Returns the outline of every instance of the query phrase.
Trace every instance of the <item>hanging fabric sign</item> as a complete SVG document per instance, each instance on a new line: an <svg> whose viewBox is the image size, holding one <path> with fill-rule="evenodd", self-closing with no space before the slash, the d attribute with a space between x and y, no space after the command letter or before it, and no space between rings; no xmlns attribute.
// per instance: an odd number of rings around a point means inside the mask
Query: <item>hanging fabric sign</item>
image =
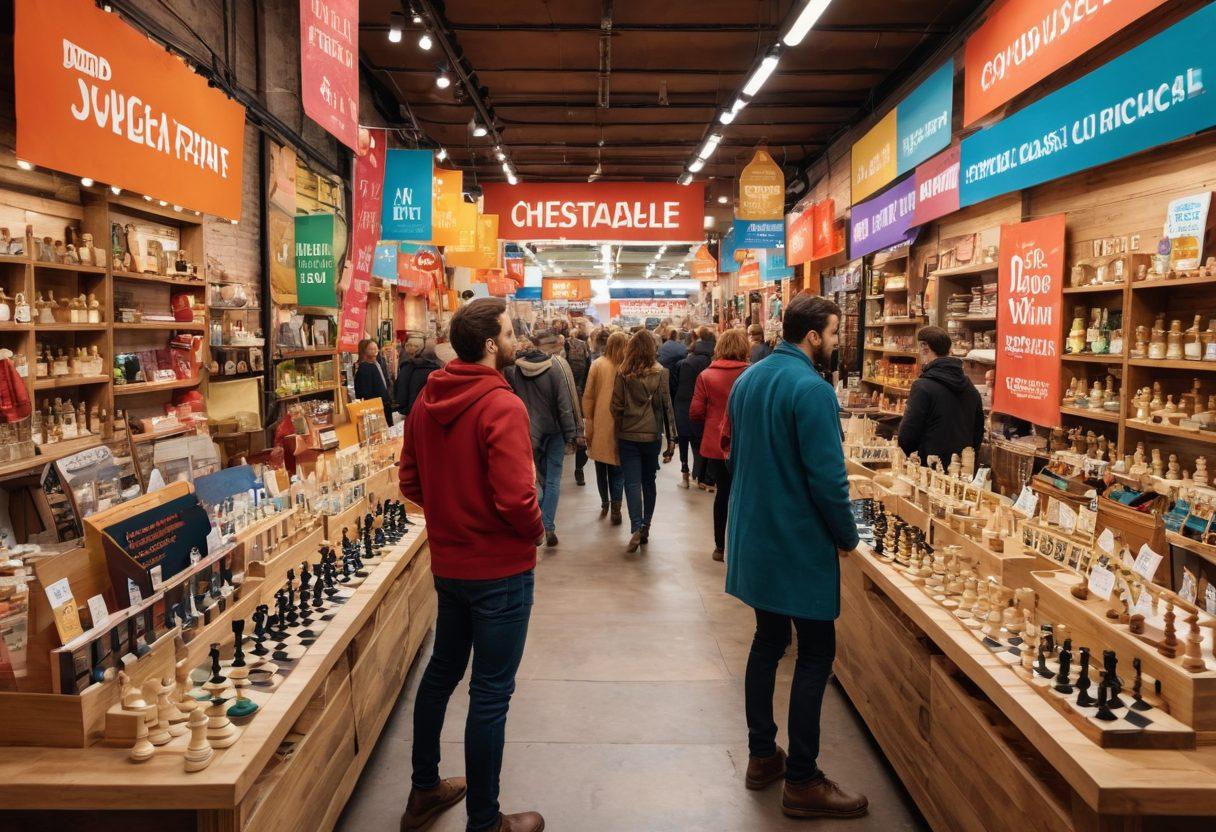
<svg viewBox="0 0 1216 832"><path fill-rule="evenodd" d="M916 202L915 179L909 176L870 201L853 206L851 212L849 257L856 258L909 241L916 236L912 223Z"/></svg>
<svg viewBox="0 0 1216 832"><path fill-rule="evenodd" d="M353 189L354 205L350 247L353 276L366 281L371 274L376 243L379 239L387 130L374 128L360 128L360 138L355 160Z"/></svg>
<svg viewBox="0 0 1216 832"><path fill-rule="evenodd" d="M734 226L732 225L722 237L719 247L719 268L722 273L733 273L738 271L740 264L737 254L738 250Z"/></svg>
<svg viewBox="0 0 1216 832"><path fill-rule="evenodd" d="M737 288L741 290L759 289L760 285L760 267L759 262L755 259L749 259L740 266L737 279Z"/></svg>
<svg viewBox="0 0 1216 832"><path fill-rule="evenodd" d="M764 148L760 148L742 171L739 181L739 198L736 214L737 219L752 220L775 220L783 217L784 207L785 184L783 172Z"/></svg>
<svg viewBox="0 0 1216 832"><path fill-rule="evenodd" d="M836 212L834 199L828 199L813 205L814 237L813 249L815 259L822 259L843 250L843 242L837 233L835 216Z"/></svg>
<svg viewBox="0 0 1216 832"><path fill-rule="evenodd" d="M489 183L483 186L484 212L501 216L500 237L505 240L554 240L616 242L690 242L703 240L704 184L698 183L682 186L674 183L612 182L589 183L521 183L514 186L504 183Z"/></svg>
<svg viewBox="0 0 1216 832"><path fill-rule="evenodd" d="M733 225L735 236L735 243L738 248L747 249L775 248L785 244L785 226L784 219L770 220L749 220L735 219Z"/></svg>
<svg viewBox="0 0 1216 832"><path fill-rule="evenodd" d="M996 369L995 376L998 381L994 394L993 409L1046 427L1058 427L1060 423L1060 348L1065 231L1065 216L1061 214L1033 221L1001 226L999 270Z"/></svg>
<svg viewBox="0 0 1216 832"><path fill-rule="evenodd" d="M338 351L343 352L357 352L358 345L365 332L368 293L370 286L370 279L368 275L354 272L352 261L348 260L345 269L351 272L350 279L343 294L341 311L338 330Z"/></svg>
<svg viewBox="0 0 1216 832"><path fill-rule="evenodd" d="M235 221L241 217L245 109L214 88L184 63L112 13L83 0L17 0L12 40L17 158Z"/></svg>
<svg viewBox="0 0 1216 832"><path fill-rule="evenodd" d="M464 202L462 198L444 195L445 210L450 209L455 219L455 233L451 236L452 241L445 250L450 254L460 252L468 254L475 251L477 240L478 213L476 204Z"/></svg>
<svg viewBox="0 0 1216 832"><path fill-rule="evenodd" d="M401 243L398 247L398 279L397 283L399 290L413 295L424 296L437 286L437 273L442 275L442 262L436 249L431 246L406 243Z"/></svg>
<svg viewBox="0 0 1216 832"><path fill-rule="evenodd" d="M337 306L335 282L335 264L333 248L334 236L334 214L313 214L295 217L295 259L298 302L299 306L332 308Z"/></svg>
<svg viewBox="0 0 1216 832"><path fill-rule="evenodd" d="M492 270L489 274L487 281L488 288L491 296L504 297L514 294L519 285L515 281L498 270Z"/></svg>
<svg viewBox="0 0 1216 832"><path fill-rule="evenodd" d="M475 245L472 250L467 251L462 248L448 248L447 255L448 265L478 269L499 269L498 244L498 219L497 215L483 214L477 216L475 224L476 234Z"/></svg>
<svg viewBox="0 0 1216 832"><path fill-rule="evenodd" d="M1216 124L1216 97L1205 86L1205 81L1216 77L1216 5L1208 5L1114 60L996 124L964 139L961 148L961 205L965 207L995 196L1026 188L1111 161L1204 130Z"/></svg>
<svg viewBox="0 0 1216 832"><path fill-rule="evenodd" d="M692 261L691 276L694 280L705 282L711 282L718 279L718 264L706 246L702 245L698 247Z"/></svg>
<svg viewBox="0 0 1216 832"><path fill-rule="evenodd" d="M545 278L542 282L542 297L546 300L557 300L578 301L591 300L593 296L590 280L585 278Z"/></svg>
<svg viewBox="0 0 1216 832"><path fill-rule="evenodd" d="M432 153L428 150L391 149L387 151L386 170L383 195L381 239L390 240L428 241L432 236Z"/></svg>
<svg viewBox="0 0 1216 832"><path fill-rule="evenodd" d="M992 8L985 21L968 39L965 46L964 122L967 127L1160 5L1165 0L1075 0L1069 3L1058 0L1006 0Z"/></svg>
<svg viewBox="0 0 1216 832"><path fill-rule="evenodd" d="M463 175L461 171L435 168L433 179L433 218L432 243L441 246L460 245L460 205L464 204L462 195Z"/></svg>
<svg viewBox="0 0 1216 832"><path fill-rule="evenodd" d="M520 286L524 285L525 279L525 270L524 259L521 257L504 258L505 276L513 281Z"/></svg>
<svg viewBox="0 0 1216 832"><path fill-rule="evenodd" d="M356 41L359 27L359 0L300 0L300 51L301 69L300 80L303 108L306 114L345 145L357 151L359 78Z"/></svg>
<svg viewBox="0 0 1216 832"><path fill-rule="evenodd" d="M858 203L878 190L898 176L897 132L897 115L894 108L857 142L852 147L850 152L852 173L851 202Z"/></svg>
<svg viewBox="0 0 1216 832"><path fill-rule="evenodd" d="M790 279L794 276L793 270L787 267L785 249L767 249L756 252L760 264L761 272L760 277L763 282L775 282Z"/></svg>
<svg viewBox="0 0 1216 832"><path fill-rule="evenodd" d="M932 159L918 166L915 174L916 192L917 196L913 224L918 226L959 210L959 191L960 147L956 145Z"/></svg>
<svg viewBox="0 0 1216 832"><path fill-rule="evenodd" d="M786 263L792 266L808 262L815 257L814 246L814 208L808 208L800 213L792 213L787 216L786 223Z"/></svg>
<svg viewBox="0 0 1216 832"><path fill-rule="evenodd" d="M372 275L390 283L396 283L398 279L398 249L396 243L380 243L376 245L372 270Z"/></svg>
<svg viewBox="0 0 1216 832"><path fill-rule="evenodd" d="M950 143L953 106L954 74L954 64L950 59L897 105L898 163L898 176L908 172Z"/></svg>

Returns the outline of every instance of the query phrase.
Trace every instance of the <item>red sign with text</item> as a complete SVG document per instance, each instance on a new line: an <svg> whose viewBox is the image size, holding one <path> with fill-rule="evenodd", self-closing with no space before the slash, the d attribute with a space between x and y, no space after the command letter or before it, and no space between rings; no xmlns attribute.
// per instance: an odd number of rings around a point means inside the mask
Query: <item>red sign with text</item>
<svg viewBox="0 0 1216 832"><path fill-rule="evenodd" d="M358 344L366 334L364 328L366 319L367 301L370 285L370 277L367 273L359 274L354 268L352 260L348 259L344 268L343 283L345 284L339 321L338 340L338 349L342 352L352 352L357 350Z"/></svg>
<svg viewBox="0 0 1216 832"><path fill-rule="evenodd" d="M915 172L916 204L912 224L919 226L958 210L960 206L959 176L960 168L960 145L957 144L918 166Z"/></svg>
<svg viewBox="0 0 1216 832"><path fill-rule="evenodd" d="M492 270L487 276L486 282L490 296L501 297L505 297L509 295L514 294L518 287L518 284L508 276L505 276L501 270Z"/></svg>
<svg viewBox="0 0 1216 832"><path fill-rule="evenodd" d="M814 246L814 209L810 208L798 214L792 214L787 217L786 246L786 266L793 266L808 262L815 257Z"/></svg>
<svg viewBox="0 0 1216 832"><path fill-rule="evenodd" d="M357 150L358 132L358 74L357 43L359 11L359 0L300 0L301 90L304 110L307 115L348 147Z"/></svg>
<svg viewBox="0 0 1216 832"><path fill-rule="evenodd" d="M505 275L519 286L523 286L525 281L525 269L523 257L510 257L504 259L505 269Z"/></svg>
<svg viewBox="0 0 1216 832"><path fill-rule="evenodd" d="M704 239L704 184L696 183L685 186L666 183L618 182L564 183L492 184L483 185L484 213L499 215L498 237L503 240L569 240L615 242L692 242Z"/></svg>
<svg viewBox="0 0 1216 832"><path fill-rule="evenodd" d="M843 237L837 233L835 222L835 206L834 199L828 199L814 205L813 210L813 221L814 225L813 240L814 259L822 259L843 249Z"/></svg>
<svg viewBox="0 0 1216 832"><path fill-rule="evenodd" d="M1038 220L1001 226L1000 240L996 367L993 409L1046 427L1058 427L1060 423L1060 395L1062 289L1064 266L1065 216L1060 214Z"/></svg>
<svg viewBox="0 0 1216 832"><path fill-rule="evenodd" d="M356 348L364 330L367 305L366 301L375 249L379 236L385 152L387 144L387 130L361 127L354 165L353 193L354 203L351 231L350 255L346 263L352 267L351 280L345 291L339 323L339 343L341 352ZM355 281L362 284L362 298L355 304L350 298Z"/></svg>

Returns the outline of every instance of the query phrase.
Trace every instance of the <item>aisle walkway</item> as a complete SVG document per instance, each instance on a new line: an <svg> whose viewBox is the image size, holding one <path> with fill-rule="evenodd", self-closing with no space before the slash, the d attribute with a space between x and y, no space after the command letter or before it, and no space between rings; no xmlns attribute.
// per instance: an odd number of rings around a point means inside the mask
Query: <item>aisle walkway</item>
<svg viewBox="0 0 1216 832"><path fill-rule="evenodd" d="M831 776L869 795L870 816L858 821L794 822L780 814L780 786L756 793L742 787L747 758L742 682L754 620L751 611L723 592L724 566L711 561L711 496L677 488L678 462L660 473L658 511L646 553L625 555L626 530L599 519L599 500L593 481L576 488L569 459L558 517L559 548L542 551L530 634L508 720L502 791L503 811L541 810L553 832L752 832L758 830L819 829L900 831L924 829L915 809L837 686L830 684L824 706L823 767ZM337 828L343 832L396 832L409 789L412 694L425 659L424 651ZM467 702L467 681L454 694L444 730L444 776L463 774L462 735ZM788 654L779 671L777 722L784 727L792 662ZM451 810L431 829L458 832L466 827L463 806Z"/></svg>

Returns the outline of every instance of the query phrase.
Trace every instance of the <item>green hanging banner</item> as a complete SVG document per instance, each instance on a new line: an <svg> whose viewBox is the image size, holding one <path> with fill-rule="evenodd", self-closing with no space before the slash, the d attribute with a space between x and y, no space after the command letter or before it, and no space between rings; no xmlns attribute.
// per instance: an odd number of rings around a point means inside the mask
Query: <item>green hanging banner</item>
<svg viewBox="0 0 1216 832"><path fill-rule="evenodd" d="M335 264L333 244L334 238L334 214L313 214L295 216L295 256L298 305L314 307L337 307Z"/></svg>

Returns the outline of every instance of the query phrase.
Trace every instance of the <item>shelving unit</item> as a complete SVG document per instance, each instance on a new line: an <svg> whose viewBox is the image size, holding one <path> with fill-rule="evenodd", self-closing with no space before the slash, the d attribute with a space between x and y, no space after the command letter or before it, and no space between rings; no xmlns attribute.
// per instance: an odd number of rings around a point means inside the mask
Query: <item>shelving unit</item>
<svg viewBox="0 0 1216 832"><path fill-rule="evenodd" d="M936 280L937 318L950 334L955 344L973 344L991 330L994 345L996 337L996 316L983 314L951 314L949 310L951 295L971 294L976 286L995 283L999 262L979 260L977 252L977 261L959 266L932 271L928 276L930 280ZM971 350L962 345L956 356L963 360L965 371L978 388L983 385L987 371L994 366L994 362L967 357Z"/></svg>
<svg viewBox="0 0 1216 832"><path fill-rule="evenodd" d="M925 323L925 317L911 315L912 290L909 269L909 248L903 247L891 251L879 252L872 256L866 270L865 332L862 382L871 394L905 396L910 392L910 383L919 373L914 337L916 329ZM906 373L907 385L891 383L887 381L893 371ZM898 418L900 413L878 407L879 416Z"/></svg>

